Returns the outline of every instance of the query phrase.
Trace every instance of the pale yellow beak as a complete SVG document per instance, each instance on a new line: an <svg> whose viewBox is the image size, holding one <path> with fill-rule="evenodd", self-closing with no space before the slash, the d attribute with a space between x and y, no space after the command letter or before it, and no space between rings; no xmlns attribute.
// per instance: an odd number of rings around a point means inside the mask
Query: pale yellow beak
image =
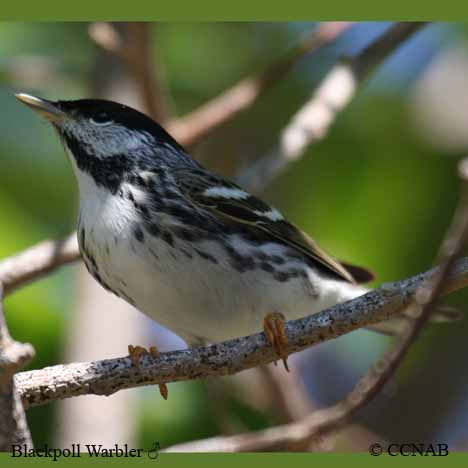
<svg viewBox="0 0 468 468"><path fill-rule="evenodd" d="M16 93L15 96L18 100L29 106L32 109L37 112L48 120L52 122L56 122L63 121L67 116L67 114L58 108L53 102L43 99L39 98L23 93Z"/></svg>

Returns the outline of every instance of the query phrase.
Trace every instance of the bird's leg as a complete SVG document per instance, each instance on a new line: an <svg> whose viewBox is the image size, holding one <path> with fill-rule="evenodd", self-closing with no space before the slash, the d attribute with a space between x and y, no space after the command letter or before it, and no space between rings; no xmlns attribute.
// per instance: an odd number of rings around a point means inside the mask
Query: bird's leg
<svg viewBox="0 0 468 468"><path fill-rule="evenodd" d="M140 368L140 362L139 362L141 355L146 354L150 354L156 358L160 358L160 354L156 346L151 346L148 350L142 346L138 346L128 345L128 350L130 359L135 367ZM158 385L161 396L167 401L168 395L168 389L166 383L162 383Z"/></svg>
<svg viewBox="0 0 468 468"><path fill-rule="evenodd" d="M289 373L289 369L287 361L287 356L284 352L284 348L287 344L288 340L285 334L284 329L285 318L283 314L275 312L267 314L264 319L264 330L266 337L269 342L276 350L283 362L285 368ZM276 366L276 360L275 363Z"/></svg>
<svg viewBox="0 0 468 468"><path fill-rule="evenodd" d="M139 346L128 345L128 350L130 359L135 367L140 368L140 365L139 360L141 355L149 353L148 352L145 347Z"/></svg>

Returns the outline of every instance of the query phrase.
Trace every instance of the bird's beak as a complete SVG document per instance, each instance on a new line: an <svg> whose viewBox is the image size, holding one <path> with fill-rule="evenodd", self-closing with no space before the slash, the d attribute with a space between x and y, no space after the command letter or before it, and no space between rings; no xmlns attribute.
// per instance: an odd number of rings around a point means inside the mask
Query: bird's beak
<svg viewBox="0 0 468 468"><path fill-rule="evenodd" d="M17 99L27 105L42 116L52 122L59 122L64 120L68 116L65 112L58 108L58 107L54 102L39 98L23 93L18 93L14 95Z"/></svg>

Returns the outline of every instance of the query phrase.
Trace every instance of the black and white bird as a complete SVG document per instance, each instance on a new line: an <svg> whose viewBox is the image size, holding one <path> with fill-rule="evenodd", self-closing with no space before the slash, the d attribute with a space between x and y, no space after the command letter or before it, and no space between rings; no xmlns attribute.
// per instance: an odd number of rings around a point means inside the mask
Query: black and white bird
<svg viewBox="0 0 468 468"><path fill-rule="evenodd" d="M79 186L80 206L78 224L79 247L87 269L102 286L130 303L156 321L176 333L190 345L222 341L263 330L280 355L285 338L281 331L282 319L296 319L353 298L366 291L357 284L355 276L371 277L363 269L344 265L326 254L310 237L284 218L279 211L230 181L207 170L197 162L160 126L147 116L127 106L109 101L89 99L54 102L24 94L16 94L17 98L49 120L61 138L72 165Z"/></svg>

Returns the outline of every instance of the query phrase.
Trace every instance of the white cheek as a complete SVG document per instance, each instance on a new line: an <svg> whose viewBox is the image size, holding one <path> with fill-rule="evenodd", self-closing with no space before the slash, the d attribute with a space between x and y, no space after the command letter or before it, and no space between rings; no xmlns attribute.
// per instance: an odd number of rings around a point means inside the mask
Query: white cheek
<svg viewBox="0 0 468 468"><path fill-rule="evenodd" d="M92 148L92 153L97 157L103 159L103 158L127 152L133 152L140 149L147 149L154 141L153 137L147 132L140 132L133 130L129 130L122 126L116 124L99 126L95 124L89 123L85 125L76 125L68 128L64 126L64 130L70 132L77 139L89 148Z"/></svg>

